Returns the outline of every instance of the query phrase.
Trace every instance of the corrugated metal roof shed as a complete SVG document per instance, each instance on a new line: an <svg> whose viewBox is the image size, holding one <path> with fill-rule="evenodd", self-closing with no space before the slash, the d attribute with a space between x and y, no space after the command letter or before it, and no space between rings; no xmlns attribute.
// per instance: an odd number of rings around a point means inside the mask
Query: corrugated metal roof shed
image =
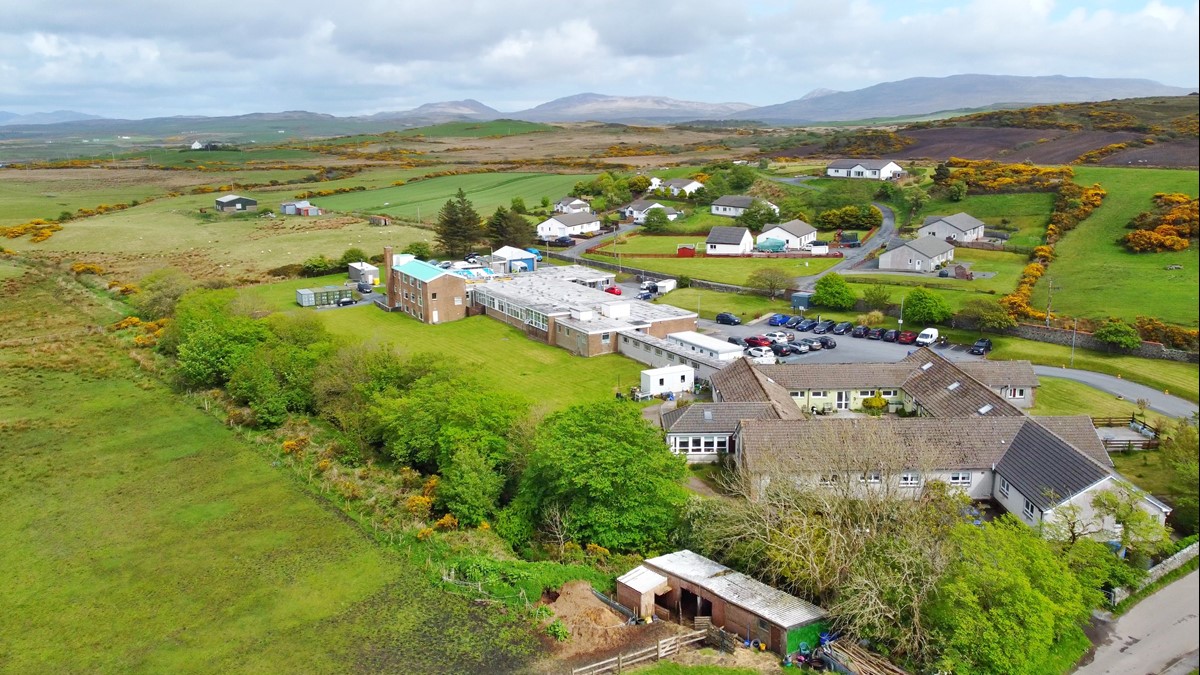
<svg viewBox="0 0 1200 675"><path fill-rule="evenodd" d="M639 566L617 578L617 582L625 585L639 593L645 593L656 589L668 583L667 578L643 566Z"/></svg>

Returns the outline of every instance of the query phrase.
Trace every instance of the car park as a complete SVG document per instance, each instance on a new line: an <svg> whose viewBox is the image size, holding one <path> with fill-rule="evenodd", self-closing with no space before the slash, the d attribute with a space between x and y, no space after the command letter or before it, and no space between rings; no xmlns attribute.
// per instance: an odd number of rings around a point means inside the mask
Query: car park
<svg viewBox="0 0 1200 675"><path fill-rule="evenodd" d="M811 331L818 323L817 319L813 319L805 319L794 328L798 331L803 332Z"/></svg>
<svg viewBox="0 0 1200 675"><path fill-rule="evenodd" d="M792 318L788 315L784 314L774 314L769 318L768 323L769 326L784 326Z"/></svg>
<svg viewBox="0 0 1200 675"><path fill-rule="evenodd" d="M798 326L806 320L801 316L793 316L784 326L791 329L798 329Z"/></svg>
<svg viewBox="0 0 1200 675"><path fill-rule="evenodd" d="M744 348L749 346L744 338L736 336L731 336L726 339L729 343L737 345Z"/></svg>
<svg viewBox="0 0 1200 675"><path fill-rule="evenodd" d="M770 339L762 335L757 335L753 336L745 337L745 342L751 346L756 346L767 347L774 342Z"/></svg>
<svg viewBox="0 0 1200 675"><path fill-rule="evenodd" d="M765 356L774 356L774 353L770 347L766 346L751 346L744 351L745 355L752 358L757 358Z"/></svg>
<svg viewBox="0 0 1200 675"><path fill-rule="evenodd" d="M849 332L853 328L853 324L850 322L840 322L833 327L832 333L836 335L843 335Z"/></svg>
<svg viewBox="0 0 1200 675"><path fill-rule="evenodd" d="M981 338L975 342L969 351L970 354L983 355L992 350L992 341L988 338Z"/></svg>
<svg viewBox="0 0 1200 675"><path fill-rule="evenodd" d="M807 353L810 351L810 347L807 343L807 338L790 343L790 345L793 349L794 353L801 354Z"/></svg>
<svg viewBox="0 0 1200 675"><path fill-rule="evenodd" d="M803 338L798 342L807 346L810 351L818 351L824 348L824 347L819 338Z"/></svg>
<svg viewBox="0 0 1200 675"><path fill-rule="evenodd" d="M794 334L781 331L774 331L765 334L764 336L776 344L786 343L794 340Z"/></svg>
<svg viewBox="0 0 1200 675"><path fill-rule="evenodd" d="M822 348L827 349L832 349L836 348L837 344L834 338L824 335L823 335L815 339L821 344Z"/></svg>
<svg viewBox="0 0 1200 675"><path fill-rule="evenodd" d="M917 338L917 334L912 331L902 331L898 334L896 342L900 344L913 344Z"/></svg>
<svg viewBox="0 0 1200 675"><path fill-rule="evenodd" d="M890 329L885 331L882 337L882 341L893 342L897 341L899 331L895 329Z"/></svg>
<svg viewBox="0 0 1200 675"><path fill-rule="evenodd" d="M826 320L818 322L811 331L815 334L824 334L830 332L837 323L832 320Z"/></svg>
<svg viewBox="0 0 1200 675"><path fill-rule="evenodd" d="M880 328L873 328L868 331L866 336L868 339L875 340L881 340L886 329Z"/></svg>
<svg viewBox="0 0 1200 675"><path fill-rule="evenodd" d="M622 290L617 286L608 286L603 289L605 293L608 293L614 295L622 295Z"/></svg>
<svg viewBox="0 0 1200 675"><path fill-rule="evenodd" d="M915 344L918 346L926 346L931 345L937 341L939 337L939 331L935 328L926 328L916 337Z"/></svg>
<svg viewBox="0 0 1200 675"><path fill-rule="evenodd" d="M858 325L853 328L849 333L850 337L857 338L864 338L870 330L868 326L862 325Z"/></svg>
<svg viewBox="0 0 1200 675"><path fill-rule="evenodd" d="M739 325L742 323L739 317L729 312L721 312L716 315L715 319L716 323L724 325Z"/></svg>

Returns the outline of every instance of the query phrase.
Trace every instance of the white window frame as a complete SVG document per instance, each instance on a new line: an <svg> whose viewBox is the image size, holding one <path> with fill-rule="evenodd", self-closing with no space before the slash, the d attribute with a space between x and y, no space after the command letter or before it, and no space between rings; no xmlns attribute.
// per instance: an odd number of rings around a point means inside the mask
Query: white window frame
<svg viewBox="0 0 1200 675"><path fill-rule="evenodd" d="M819 485L824 486L832 486L836 485L839 481L839 477L837 473L826 475L822 474L819 478Z"/></svg>
<svg viewBox="0 0 1200 675"><path fill-rule="evenodd" d="M998 491L1001 496L1005 498L1009 497L1011 485L1009 483L1005 478L1001 476Z"/></svg>
<svg viewBox="0 0 1200 675"><path fill-rule="evenodd" d="M969 487L973 481L973 477L971 472L952 472L950 475L950 485L959 486L965 486Z"/></svg>
<svg viewBox="0 0 1200 675"><path fill-rule="evenodd" d="M921 483L921 476L920 472L911 471L907 472L904 472L900 475L899 482L900 487L911 488L919 487Z"/></svg>
<svg viewBox="0 0 1200 675"><path fill-rule="evenodd" d="M860 482L870 484L877 484L881 483L881 472L877 471L868 471L860 476Z"/></svg>
<svg viewBox="0 0 1200 675"><path fill-rule="evenodd" d="M1025 518L1029 520L1033 520L1036 507L1030 500L1026 498L1024 502L1023 514Z"/></svg>
<svg viewBox="0 0 1200 675"><path fill-rule="evenodd" d="M1020 399L1025 397L1026 393L1025 388L1009 388L1007 394L1007 398L1012 399Z"/></svg>

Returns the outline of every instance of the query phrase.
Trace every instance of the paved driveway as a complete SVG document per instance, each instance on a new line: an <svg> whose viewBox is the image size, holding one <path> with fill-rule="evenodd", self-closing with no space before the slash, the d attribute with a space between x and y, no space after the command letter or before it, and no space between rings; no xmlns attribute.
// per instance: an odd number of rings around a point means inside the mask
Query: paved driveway
<svg viewBox="0 0 1200 675"><path fill-rule="evenodd" d="M1074 675L1119 675L1134 674L1183 675L1195 671L1200 660L1198 605L1200 601L1200 578L1195 571L1153 594L1114 622L1101 628L1105 634L1093 655L1088 656Z"/></svg>

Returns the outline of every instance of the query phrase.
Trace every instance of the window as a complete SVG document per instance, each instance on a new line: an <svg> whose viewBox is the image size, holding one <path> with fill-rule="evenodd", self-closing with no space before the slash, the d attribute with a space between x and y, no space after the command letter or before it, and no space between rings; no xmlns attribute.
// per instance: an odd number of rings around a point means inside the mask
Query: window
<svg viewBox="0 0 1200 675"><path fill-rule="evenodd" d="M611 333L604 333L600 335L602 344L609 344L611 341Z"/></svg>
<svg viewBox="0 0 1200 675"><path fill-rule="evenodd" d="M957 381L955 381L946 387L947 390L952 391L960 387L961 383Z"/></svg>
<svg viewBox="0 0 1200 675"><path fill-rule="evenodd" d="M1006 498L1009 497L1010 485L1006 479L1002 477L1000 477L999 491L1000 495Z"/></svg>
<svg viewBox="0 0 1200 675"><path fill-rule="evenodd" d="M455 296L454 299L454 305L456 306L460 306L463 304L463 300L461 296Z"/></svg>
<svg viewBox="0 0 1200 675"><path fill-rule="evenodd" d="M901 474L899 483L901 487L916 487L920 485L921 477L919 473L915 472L906 472Z"/></svg>
<svg viewBox="0 0 1200 675"><path fill-rule="evenodd" d="M431 293L431 300L437 300L437 294L438 293L435 292Z"/></svg>
<svg viewBox="0 0 1200 675"><path fill-rule="evenodd" d="M823 486L830 486L835 485L838 481L838 474L831 474L829 475L822 475L819 480L819 484Z"/></svg>
<svg viewBox="0 0 1200 675"><path fill-rule="evenodd" d="M991 404L986 404L977 410L980 415L984 415L993 410L994 406Z"/></svg>
<svg viewBox="0 0 1200 675"><path fill-rule="evenodd" d="M897 394L897 390L884 389L886 390L881 390L881 396L885 398L894 398Z"/></svg>
<svg viewBox="0 0 1200 675"><path fill-rule="evenodd" d="M812 391L810 394L811 397L825 397L827 396L827 392L823 391Z"/></svg>
<svg viewBox="0 0 1200 675"><path fill-rule="evenodd" d="M972 474L969 472L952 472L950 476L950 484L958 486L970 486L972 482Z"/></svg>
<svg viewBox="0 0 1200 675"><path fill-rule="evenodd" d="M622 336L622 342L626 344L629 342L628 336Z"/></svg>
<svg viewBox="0 0 1200 675"><path fill-rule="evenodd" d="M1020 399L1025 397L1025 388L1011 388L1008 390L1007 397L1010 399Z"/></svg>
<svg viewBox="0 0 1200 675"><path fill-rule="evenodd" d="M881 482L881 474L877 471L871 471L863 474L860 478L860 482L873 484L877 484Z"/></svg>
<svg viewBox="0 0 1200 675"><path fill-rule="evenodd" d="M1033 503L1030 500L1026 499L1024 501L1023 516L1027 519L1032 520L1034 519L1035 507Z"/></svg>
<svg viewBox="0 0 1200 675"><path fill-rule="evenodd" d="M661 356L662 355L662 351L661 348L655 348L654 353L655 351L655 355Z"/></svg>
<svg viewBox="0 0 1200 675"><path fill-rule="evenodd" d="M798 392L794 391L790 393L791 397L796 398L798 398L802 396L802 392Z"/></svg>

